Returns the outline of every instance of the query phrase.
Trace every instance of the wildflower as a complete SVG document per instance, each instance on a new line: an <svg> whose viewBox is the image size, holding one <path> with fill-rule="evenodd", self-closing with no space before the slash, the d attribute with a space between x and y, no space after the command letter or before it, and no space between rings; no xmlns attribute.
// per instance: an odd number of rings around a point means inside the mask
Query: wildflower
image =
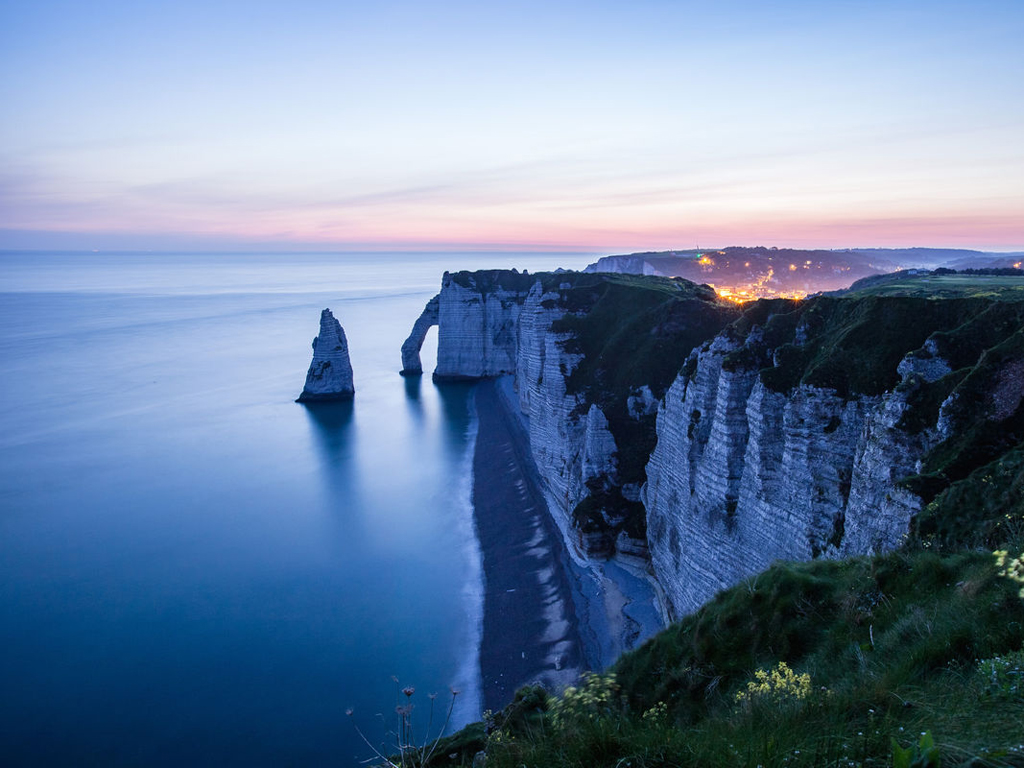
<svg viewBox="0 0 1024 768"><path fill-rule="evenodd" d="M777 700L790 699L805 699L811 692L810 675L805 673L799 675L792 671L785 662L779 662L775 669L770 671L759 669L755 672L754 680L748 682L746 690L738 692L735 697L736 702L748 701L756 697L765 697Z"/></svg>
<svg viewBox="0 0 1024 768"><path fill-rule="evenodd" d="M402 691L407 697L411 697L415 691L415 687L409 686L402 689Z"/></svg>
<svg viewBox="0 0 1024 768"><path fill-rule="evenodd" d="M992 553L996 560L996 567L1001 569L998 573L999 576L1009 579L1017 583L1024 584L1024 551L1020 555L1014 558L1010 558L1008 550L996 550ZM1019 593L1022 598L1024 598L1024 586L1022 586Z"/></svg>
<svg viewBox="0 0 1024 768"><path fill-rule="evenodd" d="M642 720L647 722L658 723L663 721L667 716L667 706L665 702L659 702L643 713Z"/></svg>
<svg viewBox="0 0 1024 768"><path fill-rule="evenodd" d="M618 689L614 674L600 675L589 673L583 676L582 684L578 687L571 686L565 689L560 699L556 700L552 706L552 721L556 728L561 729L567 727L576 722L593 721L608 714L614 694ZM663 710L645 713L647 720L663 715ZM657 710L657 706L651 710Z"/></svg>

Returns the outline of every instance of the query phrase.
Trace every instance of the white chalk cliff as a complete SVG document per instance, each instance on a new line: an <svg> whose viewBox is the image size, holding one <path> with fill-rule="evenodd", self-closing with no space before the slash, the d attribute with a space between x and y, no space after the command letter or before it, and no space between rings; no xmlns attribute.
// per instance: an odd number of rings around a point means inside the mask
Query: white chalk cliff
<svg viewBox="0 0 1024 768"><path fill-rule="evenodd" d="M551 497L557 501L563 529L572 530L571 512L589 492L587 482L610 485L615 482L615 443L602 410L594 404L581 413L582 395L567 393L566 380L581 357L565 351L562 344L569 336L552 331L551 324L565 314L558 290L545 293L540 281L531 281L518 275L502 286L491 279L495 273L460 273L455 276L445 273L440 294L428 304L403 347L403 365L406 370L419 363L419 347L433 318L432 303L437 302L438 358L434 376L439 379L469 379L514 374L522 412L529 418L531 452ZM574 544L594 551L603 549L610 553L609 544L580 534Z"/></svg>
<svg viewBox="0 0 1024 768"><path fill-rule="evenodd" d="M767 568L776 559L803 560L887 551L899 546L921 501L896 483L915 472L917 461L939 440L934 430L913 434L896 427L907 406L905 393L896 390L880 396L839 397L834 391L801 385L788 394L772 391L763 384L755 367L726 370L722 361L740 346L722 334L696 352L696 367L691 376L681 374L667 393L657 416L658 442L648 465L644 501L648 514L648 538L654 569L678 616L692 612L713 597L715 593Z"/></svg>
<svg viewBox="0 0 1024 768"><path fill-rule="evenodd" d="M584 271L588 273L594 273L601 272L623 274L658 275L663 275L660 271L650 263L644 255L614 255L599 258L597 262L587 266Z"/></svg>
<svg viewBox="0 0 1024 768"><path fill-rule="evenodd" d="M478 285L473 277L465 286L446 273L438 299L438 357L435 377L453 379L490 377L514 373L516 369L517 325L520 311L526 295L525 291L506 288L499 285Z"/></svg>
<svg viewBox="0 0 1024 768"><path fill-rule="evenodd" d="M520 315L516 361L516 385L522 411L529 418L531 451L539 471L558 507L554 512L563 516L563 530L573 530L571 514L579 502L589 495L588 480L608 487L615 482L617 448L602 409L593 403L583 412L584 401L580 394L568 393L567 380L582 357L564 349L570 334L552 331L551 324L565 315L559 290L546 292L538 281L530 290ZM575 545L585 550L608 554L609 544L577 531Z"/></svg>
<svg viewBox="0 0 1024 768"><path fill-rule="evenodd" d="M319 333L312 342L313 356L306 378L304 388L296 402L306 402L351 399L354 394L353 374L346 337L343 328L328 308L321 312Z"/></svg>
<svg viewBox="0 0 1024 768"><path fill-rule="evenodd" d="M476 279L461 272L458 281L446 275L438 301L439 342L437 376L468 379L514 373L521 411L528 417L531 451L542 478L575 545L594 556L617 552L648 557L676 618L692 612L720 591L767 568L775 560L851 556L898 548L922 502L900 480L919 474L926 454L950 435L957 394L951 395L921 428L907 429L908 400L920 382L935 382L953 370L931 339L893 364L890 376L903 379L901 385L871 395L800 383L774 390L763 381L764 366L779 365L779 350L765 343L762 329L755 324L743 333L725 330L696 348L660 402L647 387L636 386L624 405L631 418L645 418L657 408L657 443L646 466L647 485L620 484L618 449L605 412L577 389L571 392L567 381L582 359L560 320L568 316L566 297L573 279L525 282ZM616 542L580 528L573 514L582 500L599 500L608 490L643 502L647 517L646 542L631 540L619 529ZM1011 412L1024 399L1024 386L1015 377L1013 390L1004 411ZM800 325L785 347L791 351L807 344L808 329ZM613 531L617 522L602 508L598 512Z"/></svg>

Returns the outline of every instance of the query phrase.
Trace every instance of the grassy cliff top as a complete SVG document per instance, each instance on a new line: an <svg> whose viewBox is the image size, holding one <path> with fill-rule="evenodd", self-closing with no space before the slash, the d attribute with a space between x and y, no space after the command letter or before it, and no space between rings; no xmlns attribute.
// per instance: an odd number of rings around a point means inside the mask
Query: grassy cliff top
<svg viewBox="0 0 1024 768"><path fill-rule="evenodd" d="M512 269L496 269L492 270L478 270L474 271L464 270L451 273L446 273L452 282L464 288L486 292L497 290L525 293L534 285L540 275L549 275L553 273L541 273L533 274Z"/></svg>
<svg viewBox="0 0 1024 768"><path fill-rule="evenodd" d="M853 297L868 296L897 296L933 299L948 298L983 298L1004 301L1024 301L1024 270L1014 269L953 271L940 269L932 272L922 272L918 270L904 271L865 278L854 283L847 289L834 294Z"/></svg>
<svg viewBox="0 0 1024 768"><path fill-rule="evenodd" d="M589 398L608 403L612 425L616 402L635 380L617 369L635 366L648 380L670 382L685 350L714 335L717 323L742 343L757 325L764 333L729 362L752 367L780 389L804 382L850 394L906 389L910 406L904 429L932 427L942 402L955 392L955 434L926 458L917 484L930 487L930 502L918 517L902 552L837 561L782 562L728 591L623 657L608 672L560 693L524 688L507 707L447 739L430 765L471 765L482 748L490 768L529 766L773 766L1023 766L1024 754L1024 403L1018 399L1024 367L1024 304L984 293L893 295L871 290L842 297L763 301L740 308L721 305L698 286L628 276L596 275L580 281L561 275L549 285L569 312L559 324L572 350L585 355L573 384ZM908 354L943 357L953 370L930 384L915 376L902 383L895 367Z"/></svg>
<svg viewBox="0 0 1024 768"><path fill-rule="evenodd" d="M512 269L495 269L491 270L467 270L447 273L452 282L462 287L484 292L496 289L526 293L539 281L544 291L559 291L563 285L570 290L587 290L606 284L613 284L645 291L654 291L676 296L688 295L714 301L718 298L713 289L705 285L698 285L686 279L607 273L588 273L573 271L531 273Z"/></svg>
<svg viewBox="0 0 1024 768"><path fill-rule="evenodd" d="M924 349L925 341L955 369L975 365L987 349L993 348L1024 328L1024 302L981 296L938 298L934 296L889 296L868 291L839 296L815 296L803 301L763 300L744 306L744 313L727 331L746 347L727 361L728 367L759 366L764 384L775 391L787 392L799 384L835 389L841 396L878 395L894 388L901 380L897 365L909 354L930 358L933 353ZM756 325L764 332L760 342L747 338Z"/></svg>
<svg viewBox="0 0 1024 768"><path fill-rule="evenodd" d="M928 765L1017 766L1024 764L1024 599L1019 594L1020 584L1005 575L1022 543L1001 561L988 551L941 556L921 551L836 562L780 563L745 583L721 593L714 601L623 657L608 671L554 697L537 688L521 689L512 705L452 738L435 765L469 765L476 750L486 749L490 768L529 766L850 766ZM896 746L923 756L931 741L933 761L895 762Z"/></svg>

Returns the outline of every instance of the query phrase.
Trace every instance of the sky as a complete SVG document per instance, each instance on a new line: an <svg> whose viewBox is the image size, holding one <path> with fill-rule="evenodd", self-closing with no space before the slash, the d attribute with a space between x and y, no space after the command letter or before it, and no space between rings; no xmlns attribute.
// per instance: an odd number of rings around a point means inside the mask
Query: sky
<svg viewBox="0 0 1024 768"><path fill-rule="evenodd" d="M1024 249L1024 8L1023 0L909 0L538 2L258 2L0 0L0 249L556 249L607 252L741 245L810 247L927 246Z"/></svg>

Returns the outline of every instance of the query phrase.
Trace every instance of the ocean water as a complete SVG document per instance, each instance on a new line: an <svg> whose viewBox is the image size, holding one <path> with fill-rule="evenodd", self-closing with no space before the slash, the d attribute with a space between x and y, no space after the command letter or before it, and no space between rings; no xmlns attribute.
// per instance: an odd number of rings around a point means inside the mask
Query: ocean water
<svg viewBox="0 0 1024 768"><path fill-rule="evenodd" d="M423 726L433 691L439 708L457 688L455 725L479 714L480 564L470 501L475 424L470 385L434 385L429 378L401 379L399 347L446 268L582 268L592 257L560 254L234 254L5 254L0 254L0 754L7 765L349 765L372 755L353 727L380 744L395 727L396 684L416 686L414 718ZM332 308L348 335L357 391L353 404L310 407L297 404L322 307ZM423 346L424 368L431 371L436 353L436 328Z"/></svg>

